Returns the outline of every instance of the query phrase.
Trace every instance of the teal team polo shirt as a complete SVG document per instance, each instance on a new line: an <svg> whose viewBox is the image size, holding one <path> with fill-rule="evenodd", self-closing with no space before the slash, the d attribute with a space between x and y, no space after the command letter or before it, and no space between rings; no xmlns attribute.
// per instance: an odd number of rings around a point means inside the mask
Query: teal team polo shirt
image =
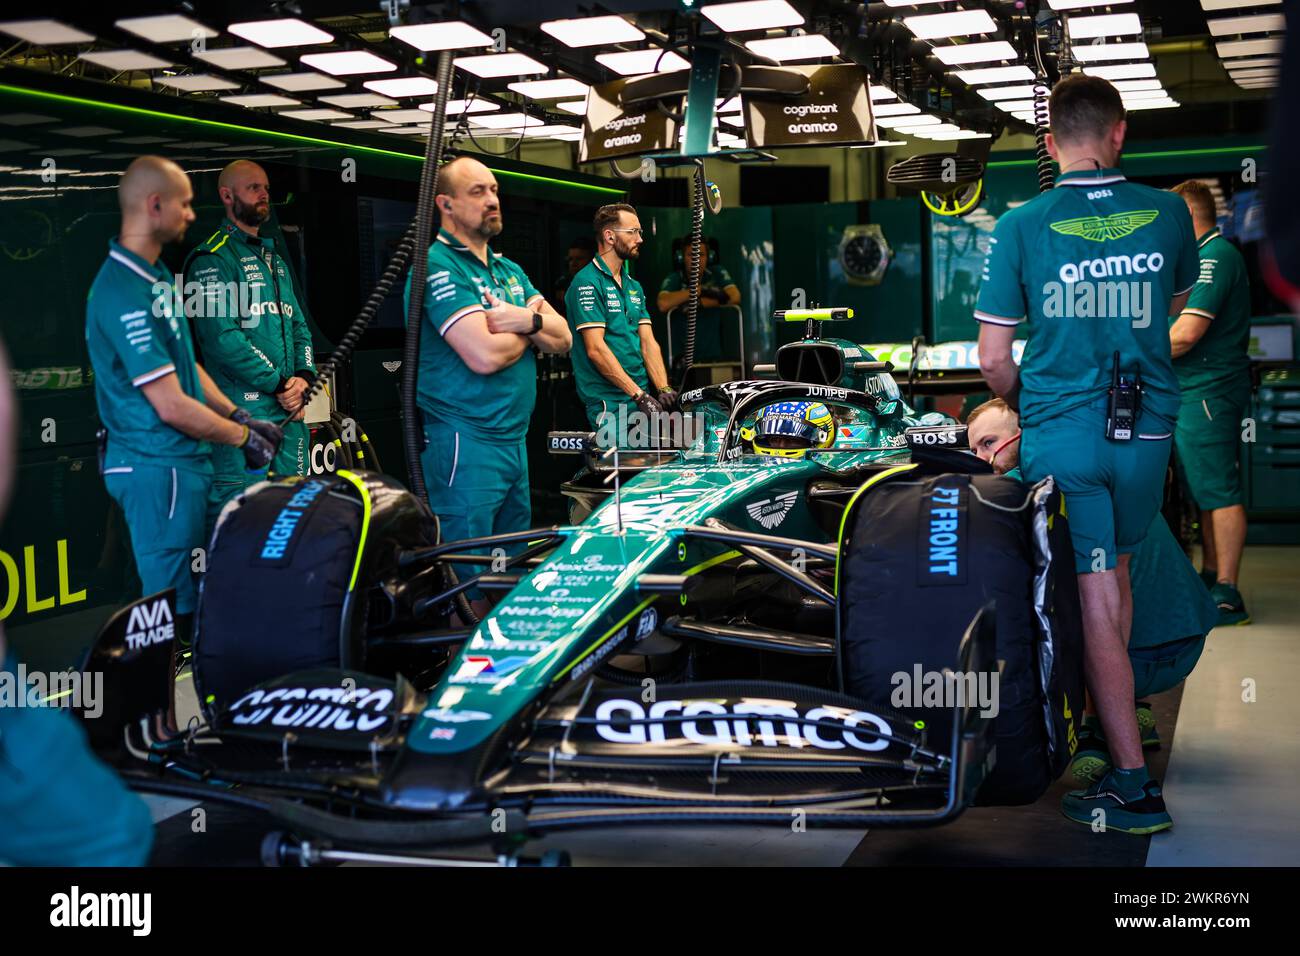
<svg viewBox="0 0 1300 956"><path fill-rule="evenodd" d="M720 265L711 267L703 272L698 283L701 289L710 288L725 290L728 286L735 285L734 279L726 269ZM687 288L685 276L680 272L673 272L664 279L660 288L660 292L678 292Z"/></svg>
<svg viewBox="0 0 1300 956"><path fill-rule="evenodd" d="M1249 388L1249 347L1251 307L1249 287L1244 259L1235 246L1221 235L1216 227L1197 239L1200 273L1184 310L1211 321L1201 339L1188 352L1173 361L1182 391L1182 400L1186 402L1224 395L1241 394Z"/></svg>
<svg viewBox="0 0 1300 956"><path fill-rule="evenodd" d="M536 399L536 360L531 346L512 366L484 376L470 369L444 338L449 329L468 316L488 308L488 294L519 306L534 307L542 297L517 263L489 249L486 263L443 229L429 249L423 313L427 322L421 332L418 395L418 406L432 419L463 427L483 437L521 441L526 435ZM409 306L410 280L408 276L403 302Z"/></svg>
<svg viewBox="0 0 1300 956"><path fill-rule="evenodd" d="M639 325L652 324L643 290L624 265L621 285L614 278L599 255L575 275L565 298L567 319L573 331L574 344L571 354L576 386L580 398L587 406L602 401L618 403L628 401L629 396L602 375L591 362L581 337L582 329L604 327L606 344L627 375L644 390L649 384L641 348Z"/></svg>
<svg viewBox="0 0 1300 956"><path fill-rule="evenodd" d="M85 338L94 374L95 394L99 415L110 436L105 469L143 463L170 466L207 474L211 471L209 443L191 438L161 420L140 387L174 372L183 393L204 403L187 322L177 316L174 280L159 263L151 263L111 240L109 254L92 284L87 299Z"/></svg>
<svg viewBox="0 0 1300 956"><path fill-rule="evenodd" d="M1139 367L1145 387L1144 408L1172 426L1179 408L1179 387L1170 356L1167 315L1171 297L1191 290L1198 276L1197 252L1189 211L1180 195L1129 182L1117 168L1066 173L1056 180L1057 187L1004 214L998 221L985 264L975 315L977 321L1005 326L1027 325L1027 341L1020 367L1022 424L1033 424L1105 397L1110 382L1113 353L1118 350L1123 371ZM1146 310L1145 325L1133 325L1143 302Z"/></svg>

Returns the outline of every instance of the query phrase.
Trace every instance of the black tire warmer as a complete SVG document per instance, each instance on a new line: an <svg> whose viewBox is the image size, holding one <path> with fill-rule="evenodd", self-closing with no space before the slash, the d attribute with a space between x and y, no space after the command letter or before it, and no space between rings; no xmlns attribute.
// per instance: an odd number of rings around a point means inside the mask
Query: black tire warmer
<svg viewBox="0 0 1300 956"><path fill-rule="evenodd" d="M404 576L396 565L399 550L436 544L435 524L427 508L396 482L378 474L346 472L268 483L251 488L223 510L212 539L199 596L195 622L193 673L202 708L222 708L255 684L301 670L321 667L362 669L365 661L364 636L369 623L394 623L392 608L369 607L371 595L394 591Z"/></svg>
<svg viewBox="0 0 1300 956"><path fill-rule="evenodd" d="M956 669L959 640L974 616L989 600L996 604L998 678L994 767L976 794L975 805L1016 805L1035 802L1065 769L1076 747L1084 703L1082 626L1071 542L1062 497L1049 477L1035 486L992 475L922 475L912 466L886 472L864 486L846 510L840 545L839 647L847 692L873 703L898 705L905 690L911 704L932 702L921 697L928 675ZM906 706L898 708L931 727L947 727L946 706Z"/></svg>

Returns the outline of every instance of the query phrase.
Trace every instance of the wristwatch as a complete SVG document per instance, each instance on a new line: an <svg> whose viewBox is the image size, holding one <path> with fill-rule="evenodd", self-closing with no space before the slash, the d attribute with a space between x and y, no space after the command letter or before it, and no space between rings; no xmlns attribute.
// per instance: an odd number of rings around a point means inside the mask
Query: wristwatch
<svg viewBox="0 0 1300 956"><path fill-rule="evenodd" d="M534 323L533 328L530 335L534 335L538 333L542 330L544 321L543 315L539 312L533 311Z"/></svg>
<svg viewBox="0 0 1300 956"><path fill-rule="evenodd" d="M879 223L845 226L838 252L839 262L850 285L874 286L880 283L889 264L892 254Z"/></svg>

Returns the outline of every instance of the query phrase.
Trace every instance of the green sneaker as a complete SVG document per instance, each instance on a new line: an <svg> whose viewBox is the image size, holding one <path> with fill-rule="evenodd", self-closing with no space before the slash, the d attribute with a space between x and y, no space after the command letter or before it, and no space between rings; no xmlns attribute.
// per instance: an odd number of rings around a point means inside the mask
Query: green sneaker
<svg viewBox="0 0 1300 956"><path fill-rule="evenodd" d="M1218 582L1217 575L1217 570L1210 570L1202 569L1199 573L1200 578L1208 590L1212 590Z"/></svg>
<svg viewBox="0 0 1300 956"><path fill-rule="evenodd" d="M1086 789L1069 793L1062 799L1062 812L1069 820L1091 826L1097 824L1104 825L1105 829L1140 835L1154 833L1171 828L1173 824L1164 802L1159 782L1148 779L1137 792L1124 792L1117 782L1115 772L1110 772Z"/></svg>
<svg viewBox="0 0 1300 956"><path fill-rule="evenodd" d="M1080 730L1077 749L1069 767L1069 772L1076 782L1085 786L1101 779L1111 768L1111 760L1106 742L1098 731L1086 724Z"/></svg>
<svg viewBox="0 0 1300 956"><path fill-rule="evenodd" d="M1146 749L1160 749L1161 743L1154 716L1152 712L1150 703L1145 701L1138 701L1136 705L1136 716L1142 747Z"/></svg>
<svg viewBox="0 0 1300 956"><path fill-rule="evenodd" d="M1251 620L1239 590L1234 586L1225 582L1217 582L1211 591L1211 597L1216 602L1219 613L1218 621L1216 626L1236 626L1249 624Z"/></svg>

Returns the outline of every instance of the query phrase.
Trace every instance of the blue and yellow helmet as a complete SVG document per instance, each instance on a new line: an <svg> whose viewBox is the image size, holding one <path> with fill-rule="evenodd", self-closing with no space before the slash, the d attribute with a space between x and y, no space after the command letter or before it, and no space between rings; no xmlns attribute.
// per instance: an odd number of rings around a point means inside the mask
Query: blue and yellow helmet
<svg viewBox="0 0 1300 956"><path fill-rule="evenodd" d="M831 447L834 440L834 425L831 413L823 403L808 401L792 401L769 405L759 411L752 428L742 428L741 437L752 444L755 453L790 458L803 458L808 450Z"/></svg>

